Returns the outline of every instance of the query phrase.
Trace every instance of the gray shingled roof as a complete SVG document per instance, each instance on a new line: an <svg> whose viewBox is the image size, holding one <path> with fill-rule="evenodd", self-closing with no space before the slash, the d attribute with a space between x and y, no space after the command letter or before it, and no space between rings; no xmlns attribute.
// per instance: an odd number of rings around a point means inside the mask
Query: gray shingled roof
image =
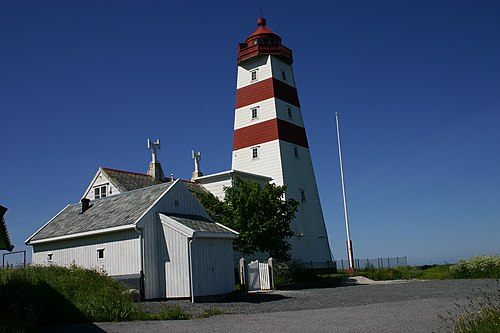
<svg viewBox="0 0 500 333"><path fill-rule="evenodd" d="M74 234L105 229L134 224L138 219L173 183L169 182L164 184L158 185L110 196L104 198L91 201L91 207L82 214L81 211L81 204L75 204L67 206L62 212L55 217L29 240L33 241Z"/></svg>
<svg viewBox="0 0 500 333"><path fill-rule="evenodd" d="M200 216L194 215L179 214L161 213L164 215L169 217L177 222L182 224L196 232L224 233L232 233L231 231L221 226L210 220Z"/></svg>
<svg viewBox="0 0 500 333"><path fill-rule="evenodd" d="M137 173L118 170L107 168L102 168L102 171L108 176L112 183L116 185L120 191L120 192L124 192L157 185L163 183L162 181L156 180L150 175Z"/></svg>

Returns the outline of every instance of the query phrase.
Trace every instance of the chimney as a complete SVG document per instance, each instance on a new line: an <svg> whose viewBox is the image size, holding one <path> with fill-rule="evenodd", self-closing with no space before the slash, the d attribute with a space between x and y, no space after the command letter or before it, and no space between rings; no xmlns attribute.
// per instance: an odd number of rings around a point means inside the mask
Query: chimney
<svg viewBox="0 0 500 333"><path fill-rule="evenodd" d="M196 153L195 150L192 150L192 158L194 161L194 171L192 174L191 181L193 181L197 178L203 176L203 174L200 169L201 153L201 152Z"/></svg>
<svg viewBox="0 0 500 333"><path fill-rule="evenodd" d="M152 149L152 160L148 168L148 175L152 177L156 180L164 182L166 179L162 169L161 165L157 160L157 150L160 149L160 140L156 140L156 142L151 141L153 140L147 139L148 145L148 149Z"/></svg>
<svg viewBox="0 0 500 333"><path fill-rule="evenodd" d="M82 214L90 208L90 199L84 198L82 199L81 200L82 205L81 214Z"/></svg>

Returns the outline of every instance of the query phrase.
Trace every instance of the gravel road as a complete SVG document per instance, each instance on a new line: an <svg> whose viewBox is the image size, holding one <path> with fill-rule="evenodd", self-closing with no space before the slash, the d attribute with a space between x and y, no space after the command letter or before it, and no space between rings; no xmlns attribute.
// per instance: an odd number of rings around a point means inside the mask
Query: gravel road
<svg viewBox="0 0 500 333"><path fill-rule="evenodd" d="M68 326L56 328L52 327L50 331L59 332L192 332L234 332L238 331L253 332L269 331L282 332L446 332L445 322L437 317L438 314L449 317L448 311L454 311L456 302L465 304L469 298L475 300L483 297L483 292L490 291L498 292L499 284L496 280L446 280L418 281L410 281L387 283L378 283L327 288L266 292L250 294L236 301L205 302L193 304L186 300L172 300L161 302L145 302L140 305L147 311L154 312L166 306L177 306L194 315L200 314L206 309L216 309L229 314L203 319L195 319L187 321L174 321L107 323Z"/></svg>

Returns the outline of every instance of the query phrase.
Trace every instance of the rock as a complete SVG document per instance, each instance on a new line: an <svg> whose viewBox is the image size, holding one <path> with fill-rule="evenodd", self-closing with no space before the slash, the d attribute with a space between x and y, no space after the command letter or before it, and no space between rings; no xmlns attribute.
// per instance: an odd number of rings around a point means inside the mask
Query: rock
<svg viewBox="0 0 500 333"><path fill-rule="evenodd" d="M123 291L123 294L129 297L132 302L140 302L141 298L141 295L139 290L135 289L130 289Z"/></svg>

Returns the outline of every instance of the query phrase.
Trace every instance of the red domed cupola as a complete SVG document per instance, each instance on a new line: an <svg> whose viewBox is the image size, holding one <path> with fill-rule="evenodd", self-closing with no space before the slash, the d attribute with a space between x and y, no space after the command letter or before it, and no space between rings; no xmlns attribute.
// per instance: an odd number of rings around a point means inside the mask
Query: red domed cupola
<svg viewBox="0 0 500 333"><path fill-rule="evenodd" d="M258 28L246 39L244 43L239 43L238 60L238 64L240 64L244 61L259 55L275 55L290 64L293 62L291 50L281 44L281 37L268 28L266 26L266 18L259 18L257 21Z"/></svg>

